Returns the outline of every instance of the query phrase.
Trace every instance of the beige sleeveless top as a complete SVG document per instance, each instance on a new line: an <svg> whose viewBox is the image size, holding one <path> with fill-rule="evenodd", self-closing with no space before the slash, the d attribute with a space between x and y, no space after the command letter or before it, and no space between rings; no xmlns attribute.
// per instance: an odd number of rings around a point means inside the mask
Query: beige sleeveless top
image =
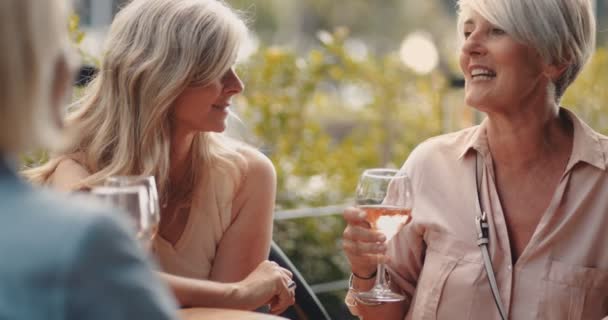
<svg viewBox="0 0 608 320"><path fill-rule="evenodd" d="M231 223L232 213L232 202L236 195L238 185L235 185L233 175L222 170L214 170L209 174L210 180L206 180L201 179L195 183L189 216L184 230L179 240L173 245L158 234L153 242L152 249L162 270L174 275L199 279L208 279L212 268L216 250L225 232ZM82 166L82 158L77 154L64 157L70 159ZM240 176L235 177L239 184L243 181L244 177L241 170ZM51 180L55 172L52 172L47 181ZM211 181L212 187L204 187L210 183L206 181ZM240 172L230 172L234 175Z"/></svg>
<svg viewBox="0 0 608 320"><path fill-rule="evenodd" d="M159 235L154 239L153 250L163 271L175 275L199 279L208 279L212 268L216 250L223 235L231 223L232 209L232 203L236 192L234 182L224 174L215 170L210 174L215 187L209 188L204 188L205 183L201 181L197 182L194 189L190 212L185 228L179 240L173 245Z"/></svg>

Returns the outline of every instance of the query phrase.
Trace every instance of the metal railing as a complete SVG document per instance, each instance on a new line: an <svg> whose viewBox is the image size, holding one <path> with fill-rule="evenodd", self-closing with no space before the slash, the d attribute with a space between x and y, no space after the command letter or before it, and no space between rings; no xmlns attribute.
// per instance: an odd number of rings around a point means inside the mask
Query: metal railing
<svg viewBox="0 0 608 320"><path fill-rule="evenodd" d="M346 204L339 205L336 205L320 207L292 209L275 211L274 220L280 221L301 218L320 217L327 216L340 215L345 208L350 205ZM341 279L341 280L319 283L310 285L312 291L316 294L340 290L344 290L348 288L348 279Z"/></svg>
<svg viewBox="0 0 608 320"><path fill-rule="evenodd" d="M341 214L344 209L349 205L343 204L341 205L336 205L321 207L308 208L304 208L284 210L275 211L274 220L286 220L299 218L312 217L328 216Z"/></svg>

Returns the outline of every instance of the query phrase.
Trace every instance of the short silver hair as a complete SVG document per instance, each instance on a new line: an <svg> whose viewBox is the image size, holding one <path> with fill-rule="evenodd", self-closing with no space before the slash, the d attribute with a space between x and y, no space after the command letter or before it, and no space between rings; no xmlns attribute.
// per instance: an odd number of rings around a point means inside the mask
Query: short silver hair
<svg viewBox="0 0 608 320"><path fill-rule="evenodd" d="M559 101L567 88L576 78L595 50L595 41L596 25L591 0L458 0L459 9L458 30L461 36L463 32L464 23L471 11L475 11L491 23L504 30L516 40L537 50L543 59L549 63L569 65L564 73L554 81L555 91L555 99Z"/></svg>

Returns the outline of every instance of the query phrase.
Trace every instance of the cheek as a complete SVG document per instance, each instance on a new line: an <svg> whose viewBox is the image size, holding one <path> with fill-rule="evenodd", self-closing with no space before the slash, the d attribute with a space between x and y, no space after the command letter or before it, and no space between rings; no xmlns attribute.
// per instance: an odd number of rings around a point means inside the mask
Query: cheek
<svg viewBox="0 0 608 320"><path fill-rule="evenodd" d="M194 114L196 110L196 104L191 101L191 99L187 99L185 96L174 103L173 112L172 111L174 120L181 123L182 122L190 120L190 121L194 118Z"/></svg>
<svg viewBox="0 0 608 320"><path fill-rule="evenodd" d="M466 76L466 70L468 62L467 56L465 54L461 53L459 55L459 66L461 70L462 74Z"/></svg>
<svg viewBox="0 0 608 320"><path fill-rule="evenodd" d="M201 114L205 112L205 111L200 105L196 103L196 100L192 100L188 101L181 101L181 103L175 106L175 110L174 113L176 118L182 121L191 121L197 119Z"/></svg>
<svg viewBox="0 0 608 320"><path fill-rule="evenodd" d="M542 73L542 58L534 50L521 46L511 46L509 50L504 50L502 55L504 63L508 68L510 73L519 78L524 77L535 77Z"/></svg>

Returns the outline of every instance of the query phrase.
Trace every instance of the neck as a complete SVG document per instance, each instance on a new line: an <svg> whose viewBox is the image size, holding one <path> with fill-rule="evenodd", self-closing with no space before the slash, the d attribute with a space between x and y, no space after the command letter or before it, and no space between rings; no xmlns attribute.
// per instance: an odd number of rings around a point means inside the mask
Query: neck
<svg viewBox="0 0 608 320"><path fill-rule="evenodd" d="M192 132L181 132L173 131L170 152L170 181L177 183L184 178L184 175L191 163L190 162L192 158L192 144L196 133Z"/></svg>
<svg viewBox="0 0 608 320"><path fill-rule="evenodd" d="M564 152L569 152L572 142L572 130L570 122L560 115L558 106L554 103L547 103L542 107L531 105L520 108L514 113L488 114L487 134L489 146L494 164L503 167L524 168L534 164L543 163L542 160L548 159Z"/></svg>

